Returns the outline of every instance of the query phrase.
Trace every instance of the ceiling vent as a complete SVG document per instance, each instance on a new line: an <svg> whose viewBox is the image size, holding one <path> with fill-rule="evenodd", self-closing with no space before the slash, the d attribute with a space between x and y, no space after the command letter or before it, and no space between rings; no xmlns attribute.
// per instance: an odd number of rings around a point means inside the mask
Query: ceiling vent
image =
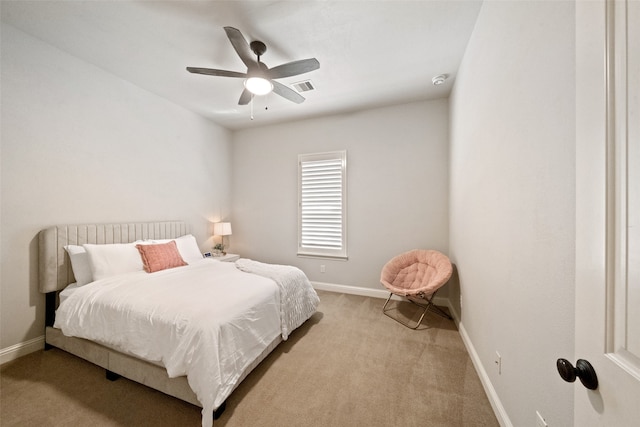
<svg viewBox="0 0 640 427"><path fill-rule="evenodd" d="M315 88L310 79L305 81L298 82L292 84L293 88L299 93L308 91L315 90Z"/></svg>

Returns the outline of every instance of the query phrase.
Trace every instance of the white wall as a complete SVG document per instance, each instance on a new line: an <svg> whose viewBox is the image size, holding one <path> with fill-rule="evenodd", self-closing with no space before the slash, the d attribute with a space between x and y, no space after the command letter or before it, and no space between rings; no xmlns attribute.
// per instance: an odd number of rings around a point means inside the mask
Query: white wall
<svg viewBox="0 0 640 427"><path fill-rule="evenodd" d="M451 255L459 270L462 313L461 331L467 333L481 363L480 370L496 393L513 426L534 426L537 409L551 426L573 426L573 386L563 382L556 373L555 359L573 356L574 329L575 123L574 3L570 2L485 1L459 71L451 99L451 134L450 241ZM494 360L496 349L502 355L502 374L498 375Z"/></svg>
<svg viewBox="0 0 640 427"><path fill-rule="evenodd" d="M403 105L233 132L233 202L231 251L262 261L296 265L313 281L381 290L379 279L381 269L385 262L400 252L416 248L432 248L448 252L448 104L447 99ZM348 261L297 258L297 154L342 150L347 149L348 176ZM320 264L326 265L326 273L320 273Z"/></svg>
<svg viewBox="0 0 640 427"><path fill-rule="evenodd" d="M192 230L205 250L211 246L209 221L217 220L229 214L230 164L230 133L208 121L78 59L68 55L3 23L1 37L2 68L1 249L1 321L0 350L40 337L44 332L44 296L37 292L37 233L41 229L54 224L65 223L184 220L192 224Z"/></svg>

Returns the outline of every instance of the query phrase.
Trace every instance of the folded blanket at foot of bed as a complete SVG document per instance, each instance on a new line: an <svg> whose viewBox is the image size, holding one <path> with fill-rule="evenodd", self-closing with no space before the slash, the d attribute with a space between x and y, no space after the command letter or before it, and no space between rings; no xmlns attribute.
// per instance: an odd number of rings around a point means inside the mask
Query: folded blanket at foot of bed
<svg viewBox="0 0 640 427"><path fill-rule="evenodd" d="M272 279L278 286L280 290L280 307L282 336L284 340L287 340L290 333L298 327L312 315L316 310L319 303L319 298L307 277L299 268L293 266L285 265L268 264L248 259L240 259L234 263L239 270Z"/></svg>

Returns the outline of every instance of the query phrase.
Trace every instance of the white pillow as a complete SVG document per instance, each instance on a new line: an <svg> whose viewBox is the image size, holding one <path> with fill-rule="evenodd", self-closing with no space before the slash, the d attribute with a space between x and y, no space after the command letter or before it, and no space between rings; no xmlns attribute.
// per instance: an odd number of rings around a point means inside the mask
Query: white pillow
<svg viewBox="0 0 640 427"><path fill-rule="evenodd" d="M150 240L137 240L132 243L135 245L147 245L156 244L157 242L158 241Z"/></svg>
<svg viewBox="0 0 640 427"><path fill-rule="evenodd" d="M179 252L184 261L190 264L199 260L203 259L203 255L200 251L199 247L195 238L193 235L190 234L179 237L175 239L162 239L152 241L155 243L167 243L172 240L175 240Z"/></svg>
<svg viewBox="0 0 640 427"><path fill-rule="evenodd" d="M94 280L98 280L116 275L143 270L143 263L139 252L134 243L126 244L104 244L100 245L92 244L84 244L83 246L88 254L89 259Z"/></svg>
<svg viewBox="0 0 640 427"><path fill-rule="evenodd" d="M93 281L91 266L86 250L82 246L74 245L67 245L63 247L69 255L74 275L76 280L77 286L82 286Z"/></svg>
<svg viewBox="0 0 640 427"><path fill-rule="evenodd" d="M189 234L175 239L179 251L182 257L187 263L191 263L197 261L202 260L203 256L200 250L196 240L193 235Z"/></svg>

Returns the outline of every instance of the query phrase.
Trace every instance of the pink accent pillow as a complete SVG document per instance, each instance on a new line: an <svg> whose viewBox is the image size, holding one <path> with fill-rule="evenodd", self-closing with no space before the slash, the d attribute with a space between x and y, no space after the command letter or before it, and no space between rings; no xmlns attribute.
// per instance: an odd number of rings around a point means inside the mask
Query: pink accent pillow
<svg viewBox="0 0 640 427"><path fill-rule="evenodd" d="M164 244L136 245L137 248L142 258L144 270L149 273L172 268L188 265L183 259L179 252L175 241L171 241Z"/></svg>

